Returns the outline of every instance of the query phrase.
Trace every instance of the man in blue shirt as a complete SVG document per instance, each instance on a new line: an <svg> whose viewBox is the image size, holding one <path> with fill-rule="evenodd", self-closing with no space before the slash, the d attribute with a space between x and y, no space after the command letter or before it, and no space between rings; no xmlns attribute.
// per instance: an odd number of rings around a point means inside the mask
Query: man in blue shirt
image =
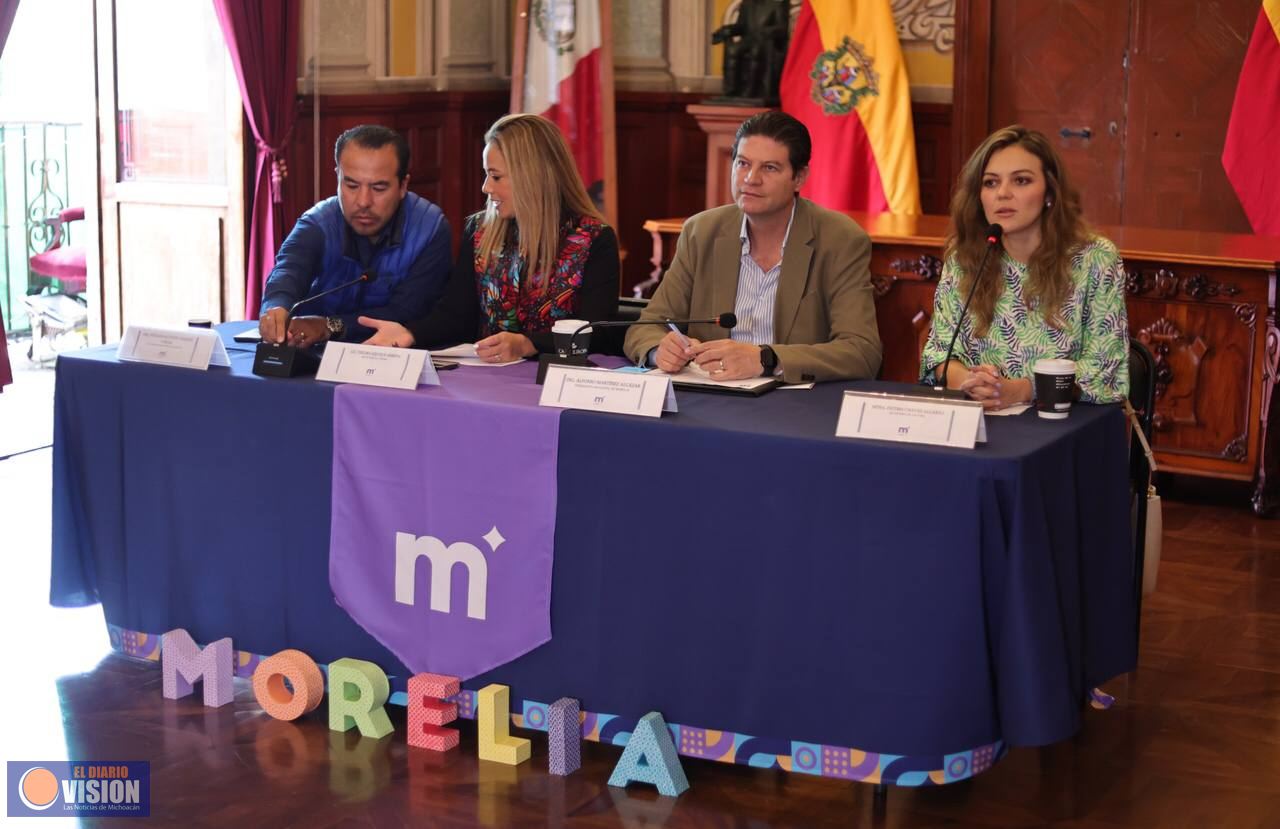
<svg viewBox="0 0 1280 829"><path fill-rule="evenodd" d="M342 133L335 146L339 193L306 211L282 245L264 291L259 323L263 341L308 346L331 338L360 341L374 333L355 322L359 315L402 322L423 317L443 293L451 263L451 233L449 223L438 206L408 190L409 146L401 134L381 126L361 125ZM283 328L289 308L300 299L354 280L365 273L370 279L306 304Z"/></svg>

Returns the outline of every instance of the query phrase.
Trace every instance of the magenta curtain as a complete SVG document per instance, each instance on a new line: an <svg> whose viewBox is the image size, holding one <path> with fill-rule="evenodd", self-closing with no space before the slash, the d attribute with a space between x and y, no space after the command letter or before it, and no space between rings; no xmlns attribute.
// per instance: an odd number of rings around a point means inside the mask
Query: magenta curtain
<svg viewBox="0 0 1280 829"><path fill-rule="evenodd" d="M2 54L15 16L19 0L0 0L0 54ZM0 391L7 385L12 383L12 371L8 355L6 335L4 325L3 315L0 313Z"/></svg>
<svg viewBox="0 0 1280 829"><path fill-rule="evenodd" d="M12 26L19 0L0 0L0 53L2 53L10 31Z"/></svg>
<svg viewBox="0 0 1280 829"><path fill-rule="evenodd" d="M0 392L2 392L4 387L12 382L12 372L7 349L7 340L4 325L3 314L0 312Z"/></svg>
<svg viewBox="0 0 1280 829"><path fill-rule="evenodd" d="M296 119L296 87L300 8L300 0L212 0L238 79L243 103L257 149L251 204L246 279L246 317L257 318L263 287L285 232L282 199L282 182L286 175L285 155Z"/></svg>

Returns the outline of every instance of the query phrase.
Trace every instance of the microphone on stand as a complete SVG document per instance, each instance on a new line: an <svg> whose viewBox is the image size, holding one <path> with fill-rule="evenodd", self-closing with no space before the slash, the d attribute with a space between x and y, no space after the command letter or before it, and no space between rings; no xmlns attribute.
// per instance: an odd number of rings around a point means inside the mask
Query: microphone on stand
<svg viewBox="0 0 1280 829"><path fill-rule="evenodd" d="M540 386L544 381L547 365L554 364L584 366L593 365L585 356L574 356L577 338L582 332L599 328L628 327L634 325L654 324L668 326L700 323L716 325L722 328L731 329L737 325L736 315L730 311L711 318L703 318L679 320L664 319L656 320L610 320L587 322L575 330L570 337L570 356L562 357L557 354L544 354L539 357L539 367L536 381Z"/></svg>
<svg viewBox="0 0 1280 829"><path fill-rule="evenodd" d="M253 373L262 376L287 377L315 374L320 364L320 357L309 348L302 348L287 344L289 324L298 308L315 300L357 284L373 282L377 278L366 273L354 279L296 301L288 310L283 325L285 333L285 341L278 344L262 341L257 345L253 369Z"/></svg>
<svg viewBox="0 0 1280 829"><path fill-rule="evenodd" d="M953 355L954 346L978 283L982 276L990 254L999 244L1003 234L1003 228L1000 224L991 223L986 230L986 247L962 307L961 313L957 319L941 370L941 384L933 387L936 394L943 397L964 398L963 392L947 389L947 369Z"/></svg>

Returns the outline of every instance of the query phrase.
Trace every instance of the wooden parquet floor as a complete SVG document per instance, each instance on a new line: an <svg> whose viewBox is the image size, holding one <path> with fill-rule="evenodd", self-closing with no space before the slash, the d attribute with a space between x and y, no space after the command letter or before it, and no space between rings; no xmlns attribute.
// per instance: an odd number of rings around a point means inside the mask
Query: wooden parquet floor
<svg viewBox="0 0 1280 829"><path fill-rule="evenodd" d="M546 773L546 738L535 735L533 761L515 768L477 761L474 723L461 723L462 749L442 756L406 749L404 708L389 708L397 733L379 742L329 732L320 711L296 723L275 722L260 711L246 682L238 681L234 704L206 710L194 699L164 701L159 666L105 654L100 614L47 608L48 450L0 463L0 501L9 519L5 558L10 577L0 584L6 653L13 654L0 685L0 709L8 713L0 738L5 760L144 759L152 763L152 826L584 827L944 827L1280 827L1280 523L1253 518L1242 489L1186 488L1165 499L1165 553L1157 592L1144 605L1140 668L1106 686L1119 699L1111 711L1088 711L1082 731L1070 741L1042 749L1015 749L992 769L971 781L936 789L892 789L881 807L868 786L692 760L684 762L692 789L674 801L645 786L613 790L605 783L621 749L584 742L584 767L565 779ZM127 825L117 817L101 825Z"/></svg>

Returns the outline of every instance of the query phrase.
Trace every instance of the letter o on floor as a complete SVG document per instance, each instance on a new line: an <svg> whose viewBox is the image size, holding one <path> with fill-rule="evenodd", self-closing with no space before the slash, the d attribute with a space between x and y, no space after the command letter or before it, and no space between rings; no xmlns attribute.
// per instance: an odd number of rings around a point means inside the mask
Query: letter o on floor
<svg viewBox="0 0 1280 829"><path fill-rule="evenodd" d="M316 663L305 653L292 649L285 649L262 661L255 670L252 681L255 698L264 711L274 718L288 721L293 720L317 708L323 699L324 689L324 678ZM286 685L286 679L292 687L292 693Z"/></svg>

